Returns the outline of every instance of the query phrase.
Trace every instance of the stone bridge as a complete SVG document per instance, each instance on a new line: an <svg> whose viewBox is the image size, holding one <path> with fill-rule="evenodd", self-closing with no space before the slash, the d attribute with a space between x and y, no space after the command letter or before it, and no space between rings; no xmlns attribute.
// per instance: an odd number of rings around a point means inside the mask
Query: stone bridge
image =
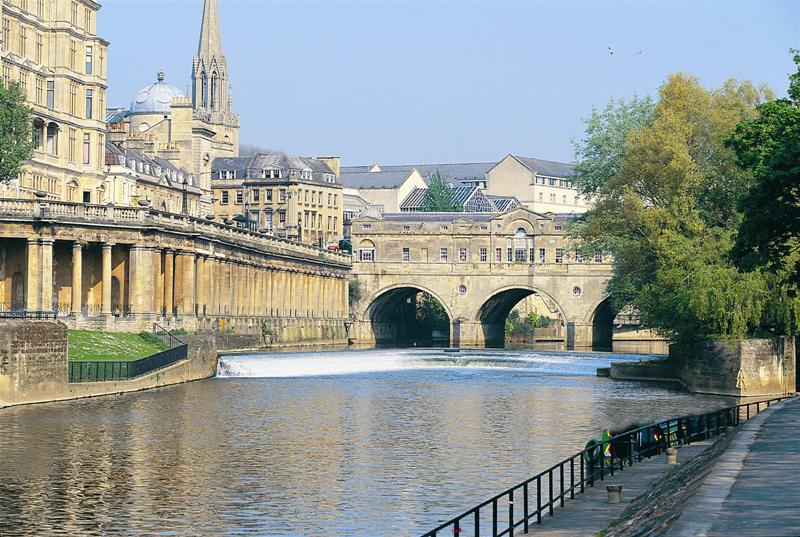
<svg viewBox="0 0 800 537"><path fill-rule="evenodd" d="M345 340L348 315L347 281L351 257L205 219L156 211L143 207L115 207L77 203L0 199L0 317L57 317L70 327L132 332L151 329L154 321L175 328L260 333L275 341Z"/></svg>
<svg viewBox="0 0 800 537"><path fill-rule="evenodd" d="M612 275L612 266L599 256L584 259L571 248L564 230L570 218L534 213L525 209L517 209L500 215L428 214L404 213L361 218L353 222L354 272L359 283L359 299L352 311L355 323L350 333L353 339L363 342L384 342L406 339L408 322L403 313L404 307L419 292L428 293L442 305L450 320L450 343L456 346L498 346L503 344L506 317L516 304L529 295L538 294L552 311L557 311L563 325L566 344L570 347L611 347L614 316L607 299L606 285Z"/></svg>

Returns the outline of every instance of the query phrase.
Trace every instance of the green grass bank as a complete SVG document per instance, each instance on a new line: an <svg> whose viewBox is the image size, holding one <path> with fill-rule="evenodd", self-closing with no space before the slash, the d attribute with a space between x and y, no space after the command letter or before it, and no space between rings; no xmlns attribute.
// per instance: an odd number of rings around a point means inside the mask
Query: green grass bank
<svg viewBox="0 0 800 537"><path fill-rule="evenodd" d="M78 330L69 330L68 335L68 360L73 361L131 361L140 359L165 350L167 347L154 336L148 333L118 333Z"/></svg>

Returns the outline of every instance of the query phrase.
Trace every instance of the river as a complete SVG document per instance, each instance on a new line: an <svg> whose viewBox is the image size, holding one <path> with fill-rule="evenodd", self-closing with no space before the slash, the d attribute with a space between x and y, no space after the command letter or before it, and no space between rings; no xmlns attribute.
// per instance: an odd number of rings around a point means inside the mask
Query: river
<svg viewBox="0 0 800 537"><path fill-rule="evenodd" d="M344 537L414 536L579 449L606 427L611 428L729 405L730 399L693 395L662 384L613 381L595 376L595 369L614 361L638 360L642 356L523 350L484 350L455 353L427 349L295 352L223 358L216 379L134 394L0 410L0 535L230 535Z"/></svg>

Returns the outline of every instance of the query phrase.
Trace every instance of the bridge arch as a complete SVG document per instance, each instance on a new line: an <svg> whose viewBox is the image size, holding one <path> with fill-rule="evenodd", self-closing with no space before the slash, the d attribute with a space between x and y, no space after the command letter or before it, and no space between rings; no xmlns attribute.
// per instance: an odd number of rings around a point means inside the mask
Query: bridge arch
<svg viewBox="0 0 800 537"><path fill-rule="evenodd" d="M505 342L505 322L512 309L525 298L532 295L538 295L553 305L557 310L561 319L562 326L568 319L564 309L558 301L549 293L535 286L523 285L512 285L492 290L480 299L470 318L475 324L480 326L482 337L487 347L502 347Z"/></svg>
<svg viewBox="0 0 800 537"><path fill-rule="evenodd" d="M401 343L426 345L438 342L448 344L450 339L450 329L454 317L446 302L439 294L427 287L414 283L401 283L386 287L375 293L365 302L366 306L360 318L364 323L370 327L372 339L377 343ZM418 298L420 294L426 295L420 300L430 300L433 309L443 312L446 319L440 319L439 324L422 327L417 323L416 314L418 306Z"/></svg>
<svg viewBox="0 0 800 537"><path fill-rule="evenodd" d="M614 311L611 305L610 297L606 295L602 299L592 306L589 317L586 320L586 324L591 331L591 346L597 349L610 350L613 346L613 338L614 320L618 312Z"/></svg>

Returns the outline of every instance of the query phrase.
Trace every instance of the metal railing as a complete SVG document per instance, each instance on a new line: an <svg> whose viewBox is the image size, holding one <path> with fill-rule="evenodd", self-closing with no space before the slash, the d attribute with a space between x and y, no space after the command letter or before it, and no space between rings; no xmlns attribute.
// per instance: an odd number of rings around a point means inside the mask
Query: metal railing
<svg viewBox="0 0 800 537"><path fill-rule="evenodd" d="M642 460L664 452L668 448L709 439L737 426L773 403L792 397L788 396L742 404L703 414L674 418L618 434L605 441L590 443L586 448L525 481L506 490L426 533L422 537L452 536L456 537L489 535L493 537L512 536L519 529L526 534L533 525L541 524L543 516L553 516L555 507L564 507L566 499L574 499L576 493L583 493L586 488Z"/></svg>
<svg viewBox="0 0 800 537"><path fill-rule="evenodd" d="M130 380L168 366L174 363L187 358L188 354L188 345L183 344L135 361L107 362L92 361L80 362L69 362L68 380L72 383Z"/></svg>
<svg viewBox="0 0 800 537"><path fill-rule="evenodd" d="M166 328L159 324L154 322L153 325L153 335L159 339L166 346L171 349L184 344L185 343L178 338L170 331Z"/></svg>

